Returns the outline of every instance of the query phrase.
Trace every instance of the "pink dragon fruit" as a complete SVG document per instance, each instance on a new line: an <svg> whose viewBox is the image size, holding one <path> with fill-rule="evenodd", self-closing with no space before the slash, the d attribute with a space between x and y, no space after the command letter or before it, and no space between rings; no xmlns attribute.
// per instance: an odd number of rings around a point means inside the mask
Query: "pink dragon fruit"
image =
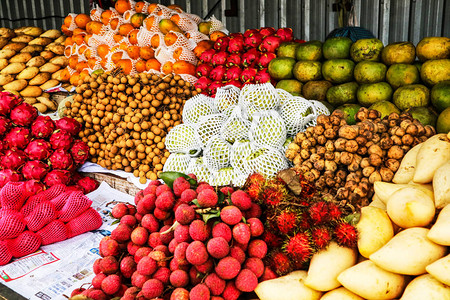
<svg viewBox="0 0 450 300"><path fill-rule="evenodd" d="M24 149L30 141L31 139L30 131L28 128L20 127L14 127L6 134L5 139L5 140L10 148L13 148Z"/></svg>
<svg viewBox="0 0 450 300"><path fill-rule="evenodd" d="M198 77L204 76L208 76L213 68L212 66L206 63L200 63L202 64L198 64L196 68L196 73Z"/></svg>
<svg viewBox="0 0 450 300"><path fill-rule="evenodd" d="M300 43L305 43L306 41L307 40L299 39L294 39L293 42Z"/></svg>
<svg viewBox="0 0 450 300"><path fill-rule="evenodd" d="M226 71L225 75L225 79L228 81L239 79L240 74L241 76L242 70L241 68L237 66L233 66Z"/></svg>
<svg viewBox="0 0 450 300"><path fill-rule="evenodd" d="M216 52L214 49L210 49L205 51L200 55L200 61L204 63L210 63L212 59Z"/></svg>
<svg viewBox="0 0 450 300"><path fill-rule="evenodd" d="M277 49L280 45L282 41L280 37L276 36L272 35L274 36L269 36L264 38L259 48L263 52L276 52Z"/></svg>
<svg viewBox="0 0 450 300"><path fill-rule="evenodd" d="M25 149L25 152L31 160L44 160L51 156L52 150L50 143L46 141L43 139L36 139L32 141L31 141Z"/></svg>
<svg viewBox="0 0 450 300"><path fill-rule="evenodd" d="M9 147L6 141L2 140L0 140L0 155L2 155L6 152L5 151L9 149Z"/></svg>
<svg viewBox="0 0 450 300"><path fill-rule="evenodd" d="M276 33L276 30L272 27L263 27L259 29L259 33L263 35L265 37L270 36Z"/></svg>
<svg viewBox="0 0 450 300"><path fill-rule="evenodd" d="M293 32L292 28L280 28L276 31L276 35L280 37L282 42L289 42L293 40Z"/></svg>
<svg viewBox="0 0 450 300"><path fill-rule="evenodd" d="M29 180L25 182L24 189L26 193L26 198L30 197L39 193L45 190L45 186L42 182L32 179L34 180Z"/></svg>
<svg viewBox="0 0 450 300"><path fill-rule="evenodd" d="M21 150L14 149L10 149L5 152L5 153L1 158L1 166L6 169L16 170L18 169L23 165L24 165L27 160L27 157L25 153Z"/></svg>
<svg viewBox="0 0 450 300"><path fill-rule="evenodd" d="M234 79L236 80L232 80L228 82L229 85L233 85L239 88L241 88L243 84L242 83L239 79Z"/></svg>
<svg viewBox="0 0 450 300"><path fill-rule="evenodd" d="M206 91L206 90L211 83L212 82L208 77L204 76L202 77L200 77L194 85L196 89L198 88L203 91L202 92Z"/></svg>
<svg viewBox="0 0 450 300"><path fill-rule="evenodd" d="M20 104L23 100L16 95L13 94L9 92L0 92L0 115L4 115L5 116L9 114L14 107Z"/></svg>
<svg viewBox="0 0 450 300"><path fill-rule="evenodd" d="M228 36L222 36L224 37L219 37L214 44L213 48L218 51L221 52L226 51L227 48L230 40L230 37Z"/></svg>
<svg viewBox="0 0 450 300"><path fill-rule="evenodd" d="M269 64L272 59L276 58L276 54L272 52L264 52L259 58L257 62L258 67L263 68L267 68Z"/></svg>
<svg viewBox="0 0 450 300"><path fill-rule="evenodd" d="M248 67L258 60L261 54L256 48L251 48L253 49L250 49L245 53L242 55L242 59L243 65L244 67Z"/></svg>
<svg viewBox="0 0 450 300"><path fill-rule="evenodd" d="M223 51L224 52L219 52L215 54L211 61L214 66L223 65L226 63L227 58L228 54L227 53Z"/></svg>
<svg viewBox="0 0 450 300"><path fill-rule="evenodd" d="M261 43L263 38L263 35L258 32L255 32L255 33L248 35L244 40L244 44L247 49L253 48L257 48Z"/></svg>
<svg viewBox="0 0 450 300"><path fill-rule="evenodd" d="M31 132L34 137L40 138L44 138L48 137L52 134L56 127L55 122L48 116L38 116L34 121L31 126Z"/></svg>
<svg viewBox="0 0 450 300"><path fill-rule="evenodd" d="M242 33L238 32L234 32L229 34L230 39L233 38L238 37L238 38L242 37L243 39L244 35Z"/></svg>
<svg viewBox="0 0 450 300"><path fill-rule="evenodd" d="M6 183L11 182L17 182L22 180L22 175L15 171L10 169L6 169L4 170L0 170L0 188L3 187Z"/></svg>
<svg viewBox="0 0 450 300"><path fill-rule="evenodd" d="M209 76L212 80L217 81L222 81L224 77L226 71L226 67L224 65L220 65L216 67L211 71L211 72Z"/></svg>
<svg viewBox="0 0 450 300"><path fill-rule="evenodd" d="M235 37L231 37L228 44L227 51L230 53L239 53L243 51L244 49L244 40L243 36L233 36Z"/></svg>
<svg viewBox="0 0 450 300"><path fill-rule="evenodd" d="M44 184L49 187L54 185L57 184L62 184L67 185L70 181L71 172L70 172L66 170L61 170L55 169L47 173L47 174L44 179Z"/></svg>
<svg viewBox="0 0 450 300"><path fill-rule="evenodd" d="M61 148L55 150L51 156L50 155L49 161L52 167L52 168L65 170L71 167L73 163L73 161L72 157L68 151Z"/></svg>
<svg viewBox="0 0 450 300"><path fill-rule="evenodd" d="M229 68L233 66L241 66L242 61L241 58L241 54L233 53L228 56L226 61L225 66Z"/></svg>
<svg viewBox="0 0 450 300"><path fill-rule="evenodd" d="M69 150L73 143L73 138L71 134L63 130L62 130L57 129L50 137L50 143L53 149L57 149L61 148L65 150Z"/></svg>
<svg viewBox="0 0 450 300"><path fill-rule="evenodd" d="M38 160L32 160L34 161L30 161L26 162L22 169L22 173L25 179L29 180L33 179L36 180L40 180L44 178L48 172L49 170L49 166L43 162Z"/></svg>
<svg viewBox="0 0 450 300"><path fill-rule="evenodd" d="M64 117L55 121L56 127L59 129L64 130L71 134L73 136L78 136L78 133L81 131L82 127L81 123L80 123L76 120L70 117Z"/></svg>
<svg viewBox="0 0 450 300"><path fill-rule="evenodd" d="M222 87L223 85L223 83L219 81L215 81L213 82L209 85L207 90L208 90L209 95L214 96L216 94L217 90L217 88Z"/></svg>
<svg viewBox="0 0 450 300"><path fill-rule="evenodd" d="M0 136L2 136L10 129L11 125L11 124L10 120L2 116L0 116Z"/></svg>
<svg viewBox="0 0 450 300"><path fill-rule="evenodd" d="M269 73L268 72L267 68L264 69L261 70L260 69L255 77L255 83L263 83L270 82L271 78Z"/></svg>
<svg viewBox="0 0 450 300"><path fill-rule="evenodd" d="M257 33L259 33L259 30L257 29L247 29L244 33L243 35L245 39L246 38L252 34Z"/></svg>
<svg viewBox="0 0 450 300"><path fill-rule="evenodd" d="M73 145L70 150L70 152L74 162L78 165L80 165L84 164L87 160L89 156L89 149L88 145L84 142L80 140L75 140L74 144Z"/></svg>
<svg viewBox="0 0 450 300"><path fill-rule="evenodd" d="M248 69L244 69L240 76L240 79L242 83L253 83L257 74L258 70L255 68L246 68Z"/></svg>
<svg viewBox="0 0 450 300"><path fill-rule="evenodd" d="M80 187L84 194L87 194L97 189L99 185L98 181L92 178L85 176L87 177L83 177L79 180L78 180L76 185L79 187Z"/></svg>
<svg viewBox="0 0 450 300"><path fill-rule="evenodd" d="M11 119L14 124L20 126L24 126L26 127L30 125L36 118L38 114L37 109L29 104L27 103L21 103L21 104L17 106L11 111L10 116Z"/></svg>

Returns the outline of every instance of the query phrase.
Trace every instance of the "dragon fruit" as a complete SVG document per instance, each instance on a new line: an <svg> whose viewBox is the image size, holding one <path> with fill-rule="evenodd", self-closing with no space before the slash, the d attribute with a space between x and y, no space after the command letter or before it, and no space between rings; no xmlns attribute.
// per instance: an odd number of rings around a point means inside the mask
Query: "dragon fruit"
<svg viewBox="0 0 450 300"><path fill-rule="evenodd" d="M289 42L293 40L293 30L290 28L280 28L276 31L276 35L280 37L282 42Z"/></svg>
<svg viewBox="0 0 450 300"><path fill-rule="evenodd" d="M87 177L82 177L82 178L78 180L76 185L82 190L84 194L87 194L97 189L99 185L98 181L92 178L85 176Z"/></svg>
<svg viewBox="0 0 450 300"><path fill-rule="evenodd" d="M73 138L71 134L63 130L62 130L57 129L50 137L50 143L53 149L57 149L61 148L65 150L69 150L73 143Z"/></svg>
<svg viewBox="0 0 450 300"><path fill-rule="evenodd" d="M200 77L194 85L197 90L198 88L202 90L202 92L206 90L211 83L212 82L208 77L204 76L202 77Z"/></svg>
<svg viewBox="0 0 450 300"><path fill-rule="evenodd" d="M10 148L13 148L24 149L30 141L31 139L30 131L28 128L20 127L14 127L6 134L5 139L5 140Z"/></svg>
<svg viewBox="0 0 450 300"><path fill-rule="evenodd" d="M239 79L234 79L236 80L232 80L228 82L229 85L233 85L239 88L241 88L243 84L242 83Z"/></svg>
<svg viewBox="0 0 450 300"><path fill-rule="evenodd" d="M71 172L70 172L66 170L61 170L55 169L47 173L47 174L44 179L44 184L50 187L56 184L62 184L67 185L70 181Z"/></svg>
<svg viewBox="0 0 450 300"><path fill-rule="evenodd" d="M209 76L212 80L217 81L222 81L224 77L226 71L226 67L224 65L220 65L216 67L211 71L211 72Z"/></svg>
<svg viewBox="0 0 450 300"><path fill-rule="evenodd" d="M2 155L6 152L5 151L9 149L8 144L7 145L6 141L2 140L0 140L0 155Z"/></svg>
<svg viewBox="0 0 450 300"><path fill-rule="evenodd" d="M282 41L280 37L276 36L268 36L263 39L261 44L260 47L259 47L262 52L276 52Z"/></svg>
<svg viewBox="0 0 450 300"><path fill-rule="evenodd" d="M72 118L68 117L64 117L55 121L56 127L59 129L67 131L69 133L73 136L78 136L78 134L81 130L82 129L82 125L76 120Z"/></svg>
<svg viewBox="0 0 450 300"><path fill-rule="evenodd" d="M241 68L237 66L233 66L226 71L225 75L225 79L228 81L239 79L240 76L242 72L242 70Z"/></svg>
<svg viewBox="0 0 450 300"><path fill-rule="evenodd" d="M15 95L9 92L0 92L0 115L4 115L4 116L8 115L15 106L19 105L22 101L22 99Z"/></svg>
<svg viewBox="0 0 450 300"><path fill-rule="evenodd" d="M269 82L271 79L270 75L267 68L261 70L260 69L255 77L255 83L259 83L257 84Z"/></svg>
<svg viewBox="0 0 450 300"><path fill-rule="evenodd" d="M230 40L230 37L226 36L222 36L224 37L219 37L216 41L213 47L216 50L221 52L226 51L227 48Z"/></svg>
<svg viewBox="0 0 450 300"><path fill-rule="evenodd" d="M265 37L267 37L272 35L276 33L276 30L272 27L263 27L259 29L259 33L263 35Z"/></svg>
<svg viewBox="0 0 450 300"><path fill-rule="evenodd" d="M259 30L257 29L247 29L244 33L243 35L245 39L246 38L252 34L257 33L259 33Z"/></svg>
<svg viewBox="0 0 450 300"><path fill-rule="evenodd" d="M2 136L10 129L11 125L10 121L6 118L2 116L0 116L0 136Z"/></svg>
<svg viewBox="0 0 450 300"><path fill-rule="evenodd" d="M241 82L246 83L253 83L258 72L259 71L255 68L246 68L248 69L244 69L240 76L240 78Z"/></svg>
<svg viewBox="0 0 450 300"><path fill-rule="evenodd" d="M213 60L212 59L216 52L214 49L210 49L205 51L200 55L200 61L204 63L209 63Z"/></svg>
<svg viewBox="0 0 450 300"><path fill-rule="evenodd" d="M71 167L73 163L73 161L72 157L68 151L61 148L55 150L52 154L49 159L50 165L51 163L52 168L65 170Z"/></svg>
<svg viewBox="0 0 450 300"><path fill-rule="evenodd" d="M25 179L29 180L33 179L36 180L40 180L44 178L48 172L49 170L49 166L43 162L38 160L32 160L34 161L30 161L26 162L22 169L22 173Z"/></svg>
<svg viewBox="0 0 450 300"><path fill-rule="evenodd" d="M197 65L196 69L196 73L198 77L204 76L208 76L213 68L212 66L206 63L202 63L198 65Z"/></svg>
<svg viewBox="0 0 450 300"><path fill-rule="evenodd" d="M31 126L31 132L34 137L40 138L44 138L48 137L52 134L55 129L56 126L54 121L48 116L38 116L34 121Z"/></svg>
<svg viewBox="0 0 450 300"><path fill-rule="evenodd" d="M226 61L228 55L227 53L222 51L215 54L211 61L214 66L223 65L227 62Z"/></svg>
<svg viewBox="0 0 450 300"><path fill-rule="evenodd" d="M25 152L31 160L44 160L51 156L52 150L50 143L46 141L43 139L36 139L32 141L31 141L25 149Z"/></svg>
<svg viewBox="0 0 450 300"><path fill-rule="evenodd" d="M241 36L235 36L231 37L228 44L227 51L230 53L239 53L243 51L244 49L244 38Z"/></svg>
<svg viewBox="0 0 450 300"><path fill-rule="evenodd" d="M245 53L242 55L242 58L243 66L248 67L258 60L261 54L256 48L251 48L253 49L250 49Z"/></svg>
<svg viewBox="0 0 450 300"><path fill-rule="evenodd" d="M4 170L0 170L0 188L4 186L6 183L11 182L17 182L22 180L22 175L17 172L10 169L6 169Z"/></svg>
<svg viewBox="0 0 450 300"><path fill-rule="evenodd" d="M213 82L208 86L207 90L210 95L213 96L216 94L217 88L222 87L223 85L223 83L219 81L215 81Z"/></svg>
<svg viewBox="0 0 450 300"><path fill-rule="evenodd" d="M31 105L27 103L21 103L21 104L17 106L11 111L10 116L11 120L15 125L28 127L36 118L38 113L36 108Z"/></svg>
<svg viewBox="0 0 450 300"><path fill-rule="evenodd" d="M233 53L228 56L226 60L225 66L229 68L229 67L236 66L241 66L242 61L241 56L241 54Z"/></svg>
<svg viewBox="0 0 450 300"><path fill-rule="evenodd" d="M244 44L247 49L252 48L256 48L261 44L263 37L263 35L258 32L256 32L247 36L244 40Z"/></svg>
<svg viewBox="0 0 450 300"><path fill-rule="evenodd" d="M257 62L258 67L263 68L267 68L269 64L272 59L276 58L276 54L272 52L266 52L262 54L261 55Z"/></svg>
<svg viewBox="0 0 450 300"><path fill-rule="evenodd" d="M39 193L45 190L45 186L42 182L32 179L34 180L31 180L25 181L24 189L26 193L26 198L30 197Z"/></svg>
<svg viewBox="0 0 450 300"><path fill-rule="evenodd" d="M85 163L89 156L89 149L88 145L84 142L80 140L76 140L70 150L70 152L74 162L78 165L81 165Z"/></svg>
<svg viewBox="0 0 450 300"><path fill-rule="evenodd" d="M6 169L16 170L22 166L27 161L27 157L25 153L21 150L14 149L10 149L5 152L5 153L1 158L1 166Z"/></svg>

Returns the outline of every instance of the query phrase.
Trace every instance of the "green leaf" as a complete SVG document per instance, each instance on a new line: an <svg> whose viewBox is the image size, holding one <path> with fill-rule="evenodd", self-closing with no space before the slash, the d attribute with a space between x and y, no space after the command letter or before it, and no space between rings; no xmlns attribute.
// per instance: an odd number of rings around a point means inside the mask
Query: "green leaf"
<svg viewBox="0 0 450 300"><path fill-rule="evenodd" d="M197 199L193 199L195 200L190 201L198 207L201 207L200 204L199 204Z"/></svg>
<svg viewBox="0 0 450 300"><path fill-rule="evenodd" d="M121 220L117 219L115 220L110 224L113 225L118 224L120 221Z"/></svg>
<svg viewBox="0 0 450 300"><path fill-rule="evenodd" d="M242 217L242 222L246 224L247 224L246 218L244 217Z"/></svg>
<svg viewBox="0 0 450 300"><path fill-rule="evenodd" d="M225 194L223 192L219 191L217 192L218 198L218 204L219 206L223 203L226 198Z"/></svg>
<svg viewBox="0 0 450 300"><path fill-rule="evenodd" d="M209 219L220 217L220 211L216 210L213 210L211 211L207 214L203 214L202 217L204 222L207 223ZM211 213L214 212L216 213Z"/></svg>
<svg viewBox="0 0 450 300"><path fill-rule="evenodd" d="M354 226L355 225L359 222L360 218L360 213L354 213L349 215L348 215L345 217L344 218L345 221L350 224Z"/></svg>
<svg viewBox="0 0 450 300"><path fill-rule="evenodd" d="M188 180L190 184L191 183L189 180L189 179L193 179L188 176L187 175L180 172L168 171L164 172L162 172L159 174L159 178L163 180L165 184L167 184L172 190L173 188L173 184L176 179L180 177L182 177Z"/></svg>

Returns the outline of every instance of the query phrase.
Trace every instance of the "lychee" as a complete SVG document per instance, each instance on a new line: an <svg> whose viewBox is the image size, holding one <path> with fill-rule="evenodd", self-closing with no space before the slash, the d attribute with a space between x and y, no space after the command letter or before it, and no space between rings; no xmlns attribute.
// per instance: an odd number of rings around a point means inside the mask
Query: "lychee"
<svg viewBox="0 0 450 300"><path fill-rule="evenodd" d="M149 184L143 191L144 196L148 194L154 194L156 197L156 192L157 186L155 185L151 185Z"/></svg>
<svg viewBox="0 0 450 300"><path fill-rule="evenodd" d="M204 275L197 270L195 266L193 266L189 269L189 273L190 281L191 285L195 285L202 282L203 277Z"/></svg>
<svg viewBox="0 0 450 300"><path fill-rule="evenodd" d="M152 278L160 280L164 285L168 285L171 272L171 271L169 268L165 267L159 267L156 272L152 274Z"/></svg>
<svg viewBox="0 0 450 300"><path fill-rule="evenodd" d="M100 271L106 274L111 274L116 273L119 269L119 263L116 258L117 257L111 256L105 256L100 262Z"/></svg>
<svg viewBox="0 0 450 300"><path fill-rule="evenodd" d="M226 285L226 281L222 279L215 273L210 273L210 274L206 276L204 282L208 288L209 288L212 295L217 295L217 296L222 294L224 290Z"/></svg>
<svg viewBox="0 0 450 300"><path fill-rule="evenodd" d="M164 184L165 185L161 185L157 186L155 193L157 197L158 196L163 193L166 192L172 192L171 188L168 186Z"/></svg>
<svg viewBox="0 0 450 300"><path fill-rule="evenodd" d="M238 223L242 220L242 213L238 207L234 206L227 206L223 208L222 209L220 215L221 220L225 223L229 225L234 225Z"/></svg>
<svg viewBox="0 0 450 300"><path fill-rule="evenodd" d="M183 177L179 177L175 179L173 183L173 189L175 196L180 197L183 191L190 189L190 183Z"/></svg>
<svg viewBox="0 0 450 300"><path fill-rule="evenodd" d="M102 257L110 256L114 256L119 254L120 250L118 242L110 237L111 236L105 236L107 237L103 237L99 244L99 252Z"/></svg>
<svg viewBox="0 0 450 300"><path fill-rule="evenodd" d="M132 230L131 227L125 224L119 224L111 233L111 238L115 240L119 243L127 242L130 238Z"/></svg>
<svg viewBox="0 0 450 300"><path fill-rule="evenodd" d="M153 214L146 214L142 217L141 224L142 226L147 229L150 233L155 232L157 232L159 229L159 223L158 221Z"/></svg>
<svg viewBox="0 0 450 300"><path fill-rule="evenodd" d="M126 214L128 215L124 215L121 219L120 217L120 224L124 224L129 226L132 227L133 227L137 224L137 220L135 216L134 215Z"/></svg>
<svg viewBox="0 0 450 300"><path fill-rule="evenodd" d="M256 203L252 203L251 207L249 209L244 212L245 218L249 219L252 218L260 218L262 214L262 210L260 206Z"/></svg>
<svg viewBox="0 0 450 300"><path fill-rule="evenodd" d="M250 240L247 251L249 256L252 257L260 258L261 259L265 257L267 253L267 249L268 249L267 245L263 240L259 239L255 239L251 241Z"/></svg>
<svg viewBox="0 0 450 300"><path fill-rule="evenodd" d="M250 270L248 269L244 269L240 271L235 280L235 282L236 288L243 292L250 292L254 291L254 290L258 284L258 279L254 273Z"/></svg>
<svg viewBox="0 0 450 300"><path fill-rule="evenodd" d="M232 237L232 233L231 229L227 224L220 222L219 222L215 224L212 229L212 236L215 237L223 237L228 243L230 242Z"/></svg>
<svg viewBox="0 0 450 300"><path fill-rule="evenodd" d="M251 208L252 202L250 197L245 191L241 190L237 190L231 194L231 200L232 204L239 208L242 212Z"/></svg>
<svg viewBox="0 0 450 300"><path fill-rule="evenodd" d="M101 284L103 280L107 277L107 275L103 273L98 273L92 280L92 286L96 289L101 289Z"/></svg>
<svg viewBox="0 0 450 300"><path fill-rule="evenodd" d="M111 214L114 218L119 219L123 217L124 215L128 214L128 208L125 203L119 203L115 205L111 211Z"/></svg>
<svg viewBox="0 0 450 300"><path fill-rule="evenodd" d="M221 192L226 196L227 196L231 195L234 191L235 190L231 187L227 186L220 188L220 192Z"/></svg>
<svg viewBox="0 0 450 300"><path fill-rule="evenodd" d="M208 287L204 284L197 284L191 289L190 294L190 299L201 300L210 300L210 291Z"/></svg>
<svg viewBox="0 0 450 300"><path fill-rule="evenodd" d="M199 183L198 184L198 185L196 189L197 194L198 194L202 191L206 189L208 189L214 191L214 188L212 186L205 182L201 182Z"/></svg>
<svg viewBox="0 0 450 300"><path fill-rule="evenodd" d="M206 241L210 236L211 230L209 226L202 220L194 220L189 226L189 233L192 239L196 241Z"/></svg>
<svg viewBox="0 0 450 300"><path fill-rule="evenodd" d="M168 248L169 252L173 254L176 248L179 243L174 239L169 243Z"/></svg>
<svg viewBox="0 0 450 300"><path fill-rule="evenodd" d="M156 246L153 250L154 251L160 251L164 253L166 257L170 256L170 252L167 245L160 245Z"/></svg>
<svg viewBox="0 0 450 300"><path fill-rule="evenodd" d="M189 264L189 263L186 258L186 253L187 249L190 244L186 242L182 242L177 245L174 252L174 259L171 261L176 261L178 265L185 265Z"/></svg>
<svg viewBox="0 0 450 300"><path fill-rule="evenodd" d="M243 265L243 268L251 270L258 278L262 276L264 272L264 263L261 258L251 257L247 259L246 260Z"/></svg>
<svg viewBox="0 0 450 300"><path fill-rule="evenodd" d="M101 288L103 292L109 295L112 295L119 291L119 290L121 287L121 280L119 276L115 274L111 274L113 275L109 275L105 278L103 280L101 284Z"/></svg>
<svg viewBox="0 0 450 300"><path fill-rule="evenodd" d="M89 297L89 299L98 300L106 300L111 297L109 297L107 296L105 292L104 292L100 289L93 289L88 293L87 297ZM114 294L116 294L120 292L121 285L119 288L119 291Z"/></svg>
<svg viewBox="0 0 450 300"><path fill-rule="evenodd" d="M175 198L174 194L170 191L169 191L161 193L159 196L157 196L155 204L156 208L158 208L164 211L168 211L172 209L175 204ZM144 200L145 199L141 200L144 201Z"/></svg>
<svg viewBox="0 0 450 300"><path fill-rule="evenodd" d="M260 283L261 282L268 280L274 279L278 277L276 273L272 270L271 271L270 267L266 266L264 270L264 272L260 279Z"/></svg>
<svg viewBox="0 0 450 300"><path fill-rule="evenodd" d="M122 259L120 263L120 271L125 278L131 278L132 274L136 271L137 267L137 265L135 261L133 256L127 256L123 258Z"/></svg>
<svg viewBox="0 0 450 300"><path fill-rule="evenodd" d="M250 227L246 224L242 222L240 222L233 227L232 231L234 240L241 244L247 244L249 241L251 237Z"/></svg>
<svg viewBox="0 0 450 300"><path fill-rule="evenodd" d="M220 259L225 257L229 254L230 248L227 241L222 237L214 237L209 240L207 244L207 250L210 255L215 258Z"/></svg>
<svg viewBox="0 0 450 300"><path fill-rule="evenodd" d="M200 265L197 265L195 266L198 271L203 274L207 274L211 272L213 270L214 266L214 262L212 258L213 257L209 257L207 261L204 263Z"/></svg>
<svg viewBox="0 0 450 300"><path fill-rule="evenodd" d="M170 275L170 279L169 277L170 283L171 285L175 287L184 287L188 285L189 283L189 276L187 272L183 270L174 270Z"/></svg>
<svg viewBox="0 0 450 300"><path fill-rule="evenodd" d="M177 226L176 227L174 231L174 238L178 243L185 242L190 242L191 240L191 238L189 234L189 226L187 225L181 225L181 224Z"/></svg>
<svg viewBox="0 0 450 300"><path fill-rule="evenodd" d="M243 249L240 247L236 245L233 245L230 249L230 256L234 258L241 264L243 264L246 258L246 255Z"/></svg>
<svg viewBox="0 0 450 300"><path fill-rule="evenodd" d="M145 191L141 190L137 192L134 199L134 203L137 205L144 196L144 192Z"/></svg>
<svg viewBox="0 0 450 300"><path fill-rule="evenodd" d="M152 275L156 270L158 268L157 263L154 259L148 256L144 256L137 264L137 271L142 275Z"/></svg>
<svg viewBox="0 0 450 300"><path fill-rule="evenodd" d="M157 263L158 267L166 267L167 265L167 257L165 253L163 251L155 250L157 248L154 248L153 251L148 254L148 256L155 260Z"/></svg>
<svg viewBox="0 0 450 300"><path fill-rule="evenodd" d="M206 262L207 261L209 256L207 250L205 246L202 242L198 241L194 241L189 244L189 245L186 250L186 258L188 262L194 265L200 265Z"/></svg>
<svg viewBox="0 0 450 300"><path fill-rule="evenodd" d="M175 289L174 289L171 295L169 300L189 300L190 297L189 292L187 289L183 288L177 288Z"/></svg>
<svg viewBox="0 0 450 300"><path fill-rule="evenodd" d="M147 256L152 250L152 248L148 247L140 247L136 252L134 255L134 259L136 263L140 263L139 262L142 258Z"/></svg>
<svg viewBox="0 0 450 300"><path fill-rule="evenodd" d="M179 205L175 211L175 218L178 223L185 225L190 224L195 218L195 211L190 205L183 203Z"/></svg>
<svg viewBox="0 0 450 300"><path fill-rule="evenodd" d="M163 221L169 218L171 214L170 211L161 210L157 206L153 212L154 216L159 220Z"/></svg>
<svg viewBox="0 0 450 300"><path fill-rule="evenodd" d="M249 225L251 234L252 237L256 237L261 236L264 232L264 226L260 219L258 218L251 218L246 220Z"/></svg>
<svg viewBox="0 0 450 300"><path fill-rule="evenodd" d="M191 189L188 189L183 191L178 201L179 201L183 203L187 203L186 204L191 202L192 201L197 198L197 193L196 191Z"/></svg>
<svg viewBox="0 0 450 300"><path fill-rule="evenodd" d="M215 268L215 271L219 277L225 280L229 280L235 278L239 273L241 269L241 265L238 260L230 256L221 259L218 263Z"/></svg>
<svg viewBox="0 0 450 300"><path fill-rule="evenodd" d="M222 296L224 300L238 300L241 294L241 292L240 290L236 288L234 281L228 281L225 288L223 293Z"/></svg>
<svg viewBox="0 0 450 300"><path fill-rule="evenodd" d="M127 251L129 254L134 256L137 251L140 247L140 246L135 244L131 241L130 240L127 244Z"/></svg>
<svg viewBox="0 0 450 300"><path fill-rule="evenodd" d="M214 190L206 189L205 189L198 193L197 200L199 205L204 208L213 207L217 205L218 200L218 196Z"/></svg>
<svg viewBox="0 0 450 300"><path fill-rule="evenodd" d="M101 272L101 268L100 266L102 259L103 258L98 258L100 259L96 259L93 264L93 268L94 274L97 274Z"/></svg>
<svg viewBox="0 0 450 300"><path fill-rule="evenodd" d="M160 232L152 232L149 236L148 241L148 245L153 248L159 245L163 245L163 243L161 239L161 236Z"/></svg>
<svg viewBox="0 0 450 300"><path fill-rule="evenodd" d="M133 230L130 237L132 242L135 244L140 245L140 246L145 244L147 242L149 235L149 234L146 228L140 226L133 229Z"/></svg>
<svg viewBox="0 0 450 300"><path fill-rule="evenodd" d="M156 279L151 279L147 280L143 285L141 291L146 298L149 299L155 298L161 296L164 290L164 286L162 282Z"/></svg>
<svg viewBox="0 0 450 300"><path fill-rule="evenodd" d="M132 285L137 287L137 288L141 289L144 283L151 278L151 276L145 275L140 274L138 271L136 271L132 274L131 279L131 283Z"/></svg>
<svg viewBox="0 0 450 300"><path fill-rule="evenodd" d="M151 212L155 209L156 203L157 198L155 194L146 194L141 200L138 205L138 207L137 211L142 214L145 214Z"/></svg>
<svg viewBox="0 0 450 300"><path fill-rule="evenodd" d="M170 230L171 226L172 225L166 225L162 226L159 232L160 233L160 237L162 244L167 245L171 242L170 241L174 238L174 231ZM173 221L169 223L173 224Z"/></svg>

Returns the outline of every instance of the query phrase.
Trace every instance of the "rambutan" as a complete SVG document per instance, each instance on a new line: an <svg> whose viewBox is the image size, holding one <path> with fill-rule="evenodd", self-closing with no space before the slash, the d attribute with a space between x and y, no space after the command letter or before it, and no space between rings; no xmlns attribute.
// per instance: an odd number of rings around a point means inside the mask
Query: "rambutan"
<svg viewBox="0 0 450 300"><path fill-rule="evenodd" d="M289 258L286 254L279 250L276 250L271 253L268 256L266 263L277 275L282 276L292 271L292 267L291 262Z"/></svg>
<svg viewBox="0 0 450 300"><path fill-rule="evenodd" d="M313 224L315 225L322 224L329 221L330 219L328 208L328 203L325 201L318 201L314 203L308 208L308 213L312 223Z"/></svg>
<svg viewBox="0 0 450 300"><path fill-rule="evenodd" d="M269 248L275 248L280 247L282 243L282 239L277 235L271 231L265 230L262 236L262 238Z"/></svg>
<svg viewBox="0 0 450 300"><path fill-rule="evenodd" d="M281 179L277 178L270 180L265 183L262 189L260 198L263 204L265 204L271 206L275 206L279 204L288 194L288 192L284 183Z"/></svg>
<svg viewBox="0 0 450 300"><path fill-rule="evenodd" d="M276 224L278 229L281 233L286 234L290 233L295 227L296 229L297 221L297 213L291 210L287 209L277 215L276 220Z"/></svg>
<svg viewBox="0 0 450 300"><path fill-rule="evenodd" d="M258 173L254 173L247 178L246 185L245 183L247 193L253 201L257 200L261 192L265 179L262 175Z"/></svg>
<svg viewBox="0 0 450 300"><path fill-rule="evenodd" d="M309 221L309 217L307 212L303 212L297 217L298 227L300 229L306 230L311 228L311 225Z"/></svg>
<svg viewBox="0 0 450 300"><path fill-rule="evenodd" d="M336 241L339 245L344 246L351 248L355 247L357 242L357 231L355 227L350 224L343 222L339 222L334 229L334 236Z"/></svg>
<svg viewBox="0 0 450 300"><path fill-rule="evenodd" d="M283 247L288 256L298 263L302 263L307 261L312 257L313 251L310 240L307 233L303 232L299 232L292 237L288 239Z"/></svg>
<svg viewBox="0 0 450 300"><path fill-rule="evenodd" d="M313 243L317 249L321 249L328 245L332 237L330 231L325 227L320 226L320 227L313 228L310 235Z"/></svg>
<svg viewBox="0 0 450 300"><path fill-rule="evenodd" d="M330 220L332 221L336 221L337 220L342 216L342 212L338 205L332 202L328 202L327 204L328 208L328 212Z"/></svg>

